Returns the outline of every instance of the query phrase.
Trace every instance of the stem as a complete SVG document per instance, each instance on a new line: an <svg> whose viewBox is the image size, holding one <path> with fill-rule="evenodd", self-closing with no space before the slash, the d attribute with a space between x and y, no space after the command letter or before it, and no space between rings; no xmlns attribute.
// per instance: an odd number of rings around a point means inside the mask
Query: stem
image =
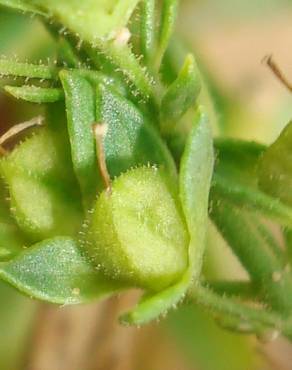
<svg viewBox="0 0 292 370"><path fill-rule="evenodd" d="M255 285L248 281L208 281L203 285L213 290L218 294L223 295L236 296L240 296L241 298L252 299L256 299L258 296L258 289Z"/></svg>
<svg viewBox="0 0 292 370"><path fill-rule="evenodd" d="M191 290L189 298L195 303L203 306L215 314L215 316L222 315L225 322L232 323L234 330L243 330L247 328L259 335L263 335L265 331L272 329L284 334L288 337L292 336L291 320L284 321L282 317L275 313L266 311L262 308L259 309L245 305L234 299L223 297L213 292L207 288L197 285Z"/></svg>

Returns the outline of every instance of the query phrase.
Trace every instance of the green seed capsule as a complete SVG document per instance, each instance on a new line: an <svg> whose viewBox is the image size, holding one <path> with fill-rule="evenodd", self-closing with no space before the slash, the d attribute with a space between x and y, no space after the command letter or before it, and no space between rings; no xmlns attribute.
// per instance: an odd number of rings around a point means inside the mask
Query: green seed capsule
<svg viewBox="0 0 292 370"><path fill-rule="evenodd" d="M123 281L127 284L153 290L159 290L165 288L179 279L187 267L188 261L187 249L189 238L177 201L174 196L169 190L166 179L162 171L156 168L141 167L130 171L122 175L113 182L111 192L103 192L98 199L89 224L87 249L94 263L102 269L106 275Z"/></svg>

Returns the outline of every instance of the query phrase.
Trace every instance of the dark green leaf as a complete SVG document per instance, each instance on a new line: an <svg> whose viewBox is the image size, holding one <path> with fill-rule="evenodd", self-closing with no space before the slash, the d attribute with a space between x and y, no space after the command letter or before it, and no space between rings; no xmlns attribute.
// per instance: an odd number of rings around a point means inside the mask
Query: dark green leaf
<svg viewBox="0 0 292 370"><path fill-rule="evenodd" d="M285 204L292 206L292 191L291 193L292 185L292 123L289 123L280 136L265 152L259 162L259 187L268 194L280 200Z"/></svg>
<svg viewBox="0 0 292 370"><path fill-rule="evenodd" d="M81 253L75 240L67 237L55 237L55 238L43 241L30 248L9 262L4 263L0 263L0 277L24 293L31 297L59 304L74 304L81 303L104 297L112 294L121 289L118 285L107 280L89 263Z"/></svg>
<svg viewBox="0 0 292 370"><path fill-rule="evenodd" d="M147 122L140 111L130 102L105 86L100 85L97 94L97 121L107 124L107 132L104 141L107 165L111 176L117 176L131 168L138 166L150 164L163 166L168 173L172 178L176 178L176 170L174 162L166 146L163 142L155 128Z"/></svg>
<svg viewBox="0 0 292 370"><path fill-rule="evenodd" d="M97 162L95 148L95 142L92 128L95 121L95 93L94 89L88 81L77 72L70 72L64 70L60 72L60 78L62 82L65 93L68 130L71 144L71 150L74 169L79 182L83 196L87 207L96 195L99 175L98 176Z"/></svg>
<svg viewBox="0 0 292 370"><path fill-rule="evenodd" d="M257 186L257 182L258 160L267 148L264 145L254 142L232 139L216 139L215 141L216 157L215 172L226 180L239 183L242 185Z"/></svg>

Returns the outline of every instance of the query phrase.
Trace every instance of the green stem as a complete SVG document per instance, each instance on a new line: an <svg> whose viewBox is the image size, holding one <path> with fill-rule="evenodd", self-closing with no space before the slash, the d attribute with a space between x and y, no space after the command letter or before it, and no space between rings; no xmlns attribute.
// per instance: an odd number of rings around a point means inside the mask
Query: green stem
<svg viewBox="0 0 292 370"><path fill-rule="evenodd" d="M229 180L224 179L221 175L215 174L213 178L213 191L237 205L247 208L253 209L278 222L285 227L292 227L292 208L286 206L277 199L270 196L256 189L251 188L235 183L233 183Z"/></svg>
<svg viewBox="0 0 292 370"><path fill-rule="evenodd" d="M217 317L219 316L225 323L232 323L234 330L246 330L247 328L259 335L263 335L265 331L272 329L284 334L290 338L292 334L292 329L290 320L284 321L281 316L275 313L266 311L262 308L254 308L240 302L232 298L223 297L211 291L210 289L197 285L191 290L189 297L191 301L208 309Z"/></svg>
<svg viewBox="0 0 292 370"><path fill-rule="evenodd" d="M251 299L256 299L258 296L258 288L252 283L248 281L208 281L203 285L210 288L220 295L239 296L242 298Z"/></svg>

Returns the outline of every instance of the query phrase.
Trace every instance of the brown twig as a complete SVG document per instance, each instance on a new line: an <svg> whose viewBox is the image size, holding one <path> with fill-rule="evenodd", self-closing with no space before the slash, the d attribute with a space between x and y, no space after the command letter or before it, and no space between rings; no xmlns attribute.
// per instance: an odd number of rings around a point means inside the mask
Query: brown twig
<svg viewBox="0 0 292 370"><path fill-rule="evenodd" d="M273 59L272 55L268 55L270 56L265 57L263 61L264 61L271 70L278 80L291 92L292 92L292 85L288 80L284 74L280 69L279 67Z"/></svg>

